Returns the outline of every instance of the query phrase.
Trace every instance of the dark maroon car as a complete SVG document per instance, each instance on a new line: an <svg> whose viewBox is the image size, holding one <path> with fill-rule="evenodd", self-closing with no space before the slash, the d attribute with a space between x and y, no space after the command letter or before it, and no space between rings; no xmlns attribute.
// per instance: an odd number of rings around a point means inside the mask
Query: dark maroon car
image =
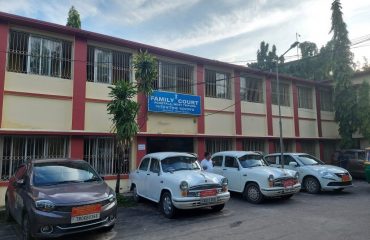
<svg viewBox="0 0 370 240"><path fill-rule="evenodd" d="M59 160L35 160L20 166L17 170L14 176L10 179L5 198L7 219L14 218L17 223L21 225L24 239L32 239L32 237L40 237L45 238L58 237L69 234L93 230L102 228L106 230L112 229L116 221L117 203L115 193L86 161L80 160L74 160L63 159Z"/></svg>

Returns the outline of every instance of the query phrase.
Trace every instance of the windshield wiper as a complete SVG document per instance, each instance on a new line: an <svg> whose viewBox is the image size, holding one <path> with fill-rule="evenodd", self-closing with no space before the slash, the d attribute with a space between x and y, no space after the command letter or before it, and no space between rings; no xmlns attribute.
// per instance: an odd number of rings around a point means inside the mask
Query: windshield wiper
<svg viewBox="0 0 370 240"><path fill-rule="evenodd" d="M63 184L70 183L80 183L84 181L74 180L68 180L66 181L56 182L55 185Z"/></svg>

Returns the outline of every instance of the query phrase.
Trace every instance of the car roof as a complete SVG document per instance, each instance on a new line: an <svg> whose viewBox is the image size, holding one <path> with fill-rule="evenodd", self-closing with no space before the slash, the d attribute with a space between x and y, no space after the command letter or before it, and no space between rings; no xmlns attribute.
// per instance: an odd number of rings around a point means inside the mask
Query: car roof
<svg viewBox="0 0 370 240"><path fill-rule="evenodd" d="M252 151L221 151L223 152L218 152L213 154L212 156L223 155L227 155L236 157L240 157L245 155L248 154L256 155L260 155L259 153Z"/></svg>
<svg viewBox="0 0 370 240"><path fill-rule="evenodd" d="M30 162L34 164L37 163L49 163L66 162L79 162L83 161L85 162L84 160L78 159L62 158L58 159L32 159Z"/></svg>
<svg viewBox="0 0 370 240"><path fill-rule="evenodd" d="M161 160L170 157L178 156L195 157L197 157L193 155L193 154L181 152L158 152L154 153L151 153L144 156L144 158L150 157L151 158L158 158L156 159Z"/></svg>
<svg viewBox="0 0 370 240"><path fill-rule="evenodd" d="M295 156L300 155L304 155L302 154L306 155L310 155L307 153L301 152L297 153L299 152L285 152L282 154L286 155L293 155ZM265 155L267 156L277 156L281 155L281 153L274 153L270 154Z"/></svg>

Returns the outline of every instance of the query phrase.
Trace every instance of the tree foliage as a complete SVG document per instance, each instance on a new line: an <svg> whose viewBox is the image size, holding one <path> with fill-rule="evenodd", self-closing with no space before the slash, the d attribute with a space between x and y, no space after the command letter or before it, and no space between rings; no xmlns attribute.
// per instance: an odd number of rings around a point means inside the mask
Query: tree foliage
<svg viewBox="0 0 370 240"><path fill-rule="evenodd" d="M264 42L263 40L260 44L260 48L257 52L257 62L248 64L248 68L249 67L265 71L272 71L276 66L276 62L279 60L280 62L284 62L284 59L279 59L276 53L276 47L277 46L273 45L271 51L269 49L269 44Z"/></svg>
<svg viewBox="0 0 370 240"><path fill-rule="evenodd" d="M140 51L134 58L133 65L135 71L136 83L129 81L117 81L114 86L110 87L110 91L109 95L112 100L108 103L107 108L108 113L112 115L113 129L116 133L117 142L124 154L127 151L137 133L140 130L136 120L140 107L139 103L135 101L135 96L140 93L147 95L149 95L152 91L153 80L157 77L157 63L154 57L152 57L149 53ZM116 191L118 194L120 187L120 176L122 167L122 159L120 159L119 165L117 173Z"/></svg>
<svg viewBox="0 0 370 240"><path fill-rule="evenodd" d="M358 110L357 114L359 121L359 131L364 137L366 139L370 142L370 89L370 84L364 81L360 86L358 90Z"/></svg>
<svg viewBox="0 0 370 240"><path fill-rule="evenodd" d="M301 53L302 58L312 57L317 55L318 53L318 49L316 44L312 42L306 41L301 43L300 42L299 46Z"/></svg>
<svg viewBox="0 0 370 240"><path fill-rule="evenodd" d="M79 12L72 6L69 11L68 13L68 17L67 21L66 26L68 26L81 29L81 24Z"/></svg>

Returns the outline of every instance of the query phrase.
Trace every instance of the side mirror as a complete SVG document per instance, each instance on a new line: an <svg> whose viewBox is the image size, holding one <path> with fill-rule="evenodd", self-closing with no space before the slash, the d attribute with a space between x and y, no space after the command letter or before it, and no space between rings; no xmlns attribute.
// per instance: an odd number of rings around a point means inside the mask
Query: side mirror
<svg viewBox="0 0 370 240"><path fill-rule="evenodd" d="M295 162L289 162L289 166L293 167L297 167L299 165Z"/></svg>
<svg viewBox="0 0 370 240"><path fill-rule="evenodd" d="M19 187L23 185L24 185L25 181L24 183L24 179L20 179L16 180L13 184L14 187Z"/></svg>

